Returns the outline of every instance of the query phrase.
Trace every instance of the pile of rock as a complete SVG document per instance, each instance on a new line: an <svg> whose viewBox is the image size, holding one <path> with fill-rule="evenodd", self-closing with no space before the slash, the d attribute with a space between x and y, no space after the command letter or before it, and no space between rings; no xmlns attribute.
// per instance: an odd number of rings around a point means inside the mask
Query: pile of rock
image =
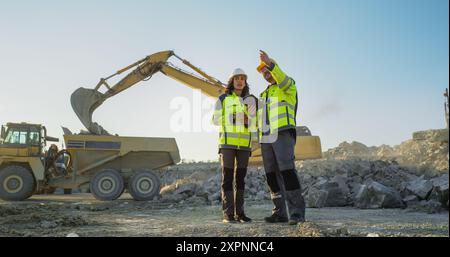
<svg viewBox="0 0 450 257"><path fill-rule="evenodd" d="M439 212L442 209L449 209L449 174L447 173L437 177L430 179L426 179L422 176L408 183L405 190L409 195L403 199L408 206L414 210L418 210L425 211L429 213Z"/></svg>
<svg viewBox="0 0 450 257"><path fill-rule="evenodd" d="M330 149L322 154L326 159L341 159L362 158L366 158L370 159L374 157L377 151L376 147L368 147L360 142L354 141L350 143L345 141L341 143L336 147Z"/></svg>
<svg viewBox="0 0 450 257"><path fill-rule="evenodd" d="M399 163L406 165L411 165L419 167L422 170L432 169L441 172L448 172L449 166L448 130L429 130L427 131L421 131L413 133L413 139L404 142L394 148L395 154Z"/></svg>
<svg viewBox="0 0 450 257"><path fill-rule="evenodd" d="M417 176L417 170L402 166L394 161L352 159L350 160L316 160L301 162L298 168L300 177L304 186L304 193L307 206L311 207L344 206L352 206L360 208L401 208L408 207L429 212L437 212L443 208L448 209L448 172L431 178L425 175Z"/></svg>
<svg viewBox="0 0 450 257"><path fill-rule="evenodd" d="M416 171L400 165L394 161L357 159L341 160L330 160L323 159L298 162L297 168L307 206L313 208L351 206L359 208L409 208L429 212L437 212L443 209L448 209L448 173L433 177L416 175ZM221 181L220 171L215 173L195 172L191 175L162 188L161 195L163 201L176 202L185 201L203 203L218 204L221 199L220 189ZM266 181L263 168L250 168L246 177L246 196L247 200L261 201L270 199L270 195Z"/></svg>
<svg viewBox="0 0 450 257"><path fill-rule="evenodd" d="M359 208L406 208L429 212L437 212L443 209L448 209L448 158L448 129L446 137L441 129L414 133L412 140L408 140L397 146L391 147L387 145L376 147L368 147L363 144L356 142L349 143L345 142L336 147L325 152L323 159L297 162L297 169L307 206L314 208L329 207L352 206ZM163 176L167 185L161 191L162 200L178 202L183 201L189 201L218 204L221 199L221 175L219 163L196 163L173 166ZM264 169L260 167L250 167L246 179L246 199L258 201L271 199L266 181Z"/></svg>
<svg viewBox="0 0 450 257"><path fill-rule="evenodd" d="M357 158L361 158L373 160L388 160L393 159L402 165L406 165L418 168L419 172L435 172L439 173L448 172L449 164L448 142L449 132L446 128L439 130L434 130L420 131L413 133L413 138L403 142L399 145L392 147L387 145L375 146L369 147L361 143L355 141L350 143L344 142L338 145L338 147L330 149L323 154L326 159L338 159L342 160Z"/></svg>
<svg viewBox="0 0 450 257"><path fill-rule="evenodd" d="M204 202L202 198L205 194L204 187L203 188L204 181L208 179L208 174L201 172L195 172L190 175L184 178L180 179L169 185L163 186L160 192L162 201L169 202L178 202L183 201L189 198L196 197Z"/></svg>

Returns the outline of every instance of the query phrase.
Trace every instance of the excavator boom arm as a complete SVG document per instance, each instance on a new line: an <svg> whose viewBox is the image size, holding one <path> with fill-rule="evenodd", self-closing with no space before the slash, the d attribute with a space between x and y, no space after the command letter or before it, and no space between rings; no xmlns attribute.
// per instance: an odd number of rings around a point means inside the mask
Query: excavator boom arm
<svg viewBox="0 0 450 257"><path fill-rule="evenodd" d="M205 79L199 77L192 74L187 73L180 69L166 63L161 66L161 72L167 76L184 84L194 89L199 89L205 94L211 97L216 98L224 93L225 88L220 82L214 83Z"/></svg>
<svg viewBox="0 0 450 257"><path fill-rule="evenodd" d="M224 87L220 81L208 75L187 61L174 54L174 51L163 51L151 55L119 70L115 73L105 78L101 79L94 89L90 89L81 87L74 91L71 96L71 101L72 107L80 120L90 133L99 135L110 134L96 123L92 122L92 114L105 100L127 89L141 81L149 79L154 74L160 71L167 76L172 78L192 88L202 90L202 92L211 97L217 97L224 92ZM174 56L182 61L186 65L201 75L203 78L187 72L181 69L175 67L166 61L172 56ZM107 83L107 80L133 68L135 68L112 87ZM107 88L106 92L102 93L98 90L103 86Z"/></svg>

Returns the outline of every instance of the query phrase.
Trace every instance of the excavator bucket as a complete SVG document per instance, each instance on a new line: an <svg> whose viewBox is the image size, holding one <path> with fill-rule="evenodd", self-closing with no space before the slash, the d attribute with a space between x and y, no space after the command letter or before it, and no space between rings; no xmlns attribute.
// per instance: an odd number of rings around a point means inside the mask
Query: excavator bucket
<svg viewBox="0 0 450 257"><path fill-rule="evenodd" d="M87 129L91 132L97 131L96 135L97 134L102 134L103 129L98 126L97 124L92 122L92 115L96 108L101 105L104 100L103 94L93 89L88 89L80 87L72 93L71 98L71 104L74 111L80 120Z"/></svg>

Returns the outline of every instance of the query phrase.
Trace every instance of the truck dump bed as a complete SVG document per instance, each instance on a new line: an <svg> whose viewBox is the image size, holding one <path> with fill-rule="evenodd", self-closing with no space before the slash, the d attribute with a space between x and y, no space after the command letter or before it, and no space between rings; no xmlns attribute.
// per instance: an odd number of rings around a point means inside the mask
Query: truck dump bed
<svg viewBox="0 0 450 257"><path fill-rule="evenodd" d="M174 138L129 137L96 135L88 135L78 134L76 135L64 135L65 144L74 161L73 166L79 175L80 174L101 168L110 168L118 170L127 169L135 170L142 169L157 169L178 163L180 159L179 151L176 142Z"/></svg>

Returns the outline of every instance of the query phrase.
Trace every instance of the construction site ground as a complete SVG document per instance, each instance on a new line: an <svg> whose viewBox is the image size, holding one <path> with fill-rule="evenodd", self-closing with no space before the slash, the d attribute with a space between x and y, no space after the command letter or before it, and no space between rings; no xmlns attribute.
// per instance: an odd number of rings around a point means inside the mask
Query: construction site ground
<svg viewBox="0 0 450 257"><path fill-rule="evenodd" d="M110 202L102 202L95 199L89 194L73 194L71 195L36 195L23 202L10 202L0 201L0 236L184 236L258 236L262 237L271 236L281 237L286 236L449 236L449 215L448 211L435 214L430 214L419 212L413 212L406 209L374 209L364 210L352 208L306 208L307 222L294 226L283 224L267 224L263 222L263 218L270 214L271 206L270 201L246 201L246 213L255 220L251 223L245 224L222 224L221 219L221 206L196 203L163 203L158 200L143 202L134 201L129 194L124 194L120 199Z"/></svg>

